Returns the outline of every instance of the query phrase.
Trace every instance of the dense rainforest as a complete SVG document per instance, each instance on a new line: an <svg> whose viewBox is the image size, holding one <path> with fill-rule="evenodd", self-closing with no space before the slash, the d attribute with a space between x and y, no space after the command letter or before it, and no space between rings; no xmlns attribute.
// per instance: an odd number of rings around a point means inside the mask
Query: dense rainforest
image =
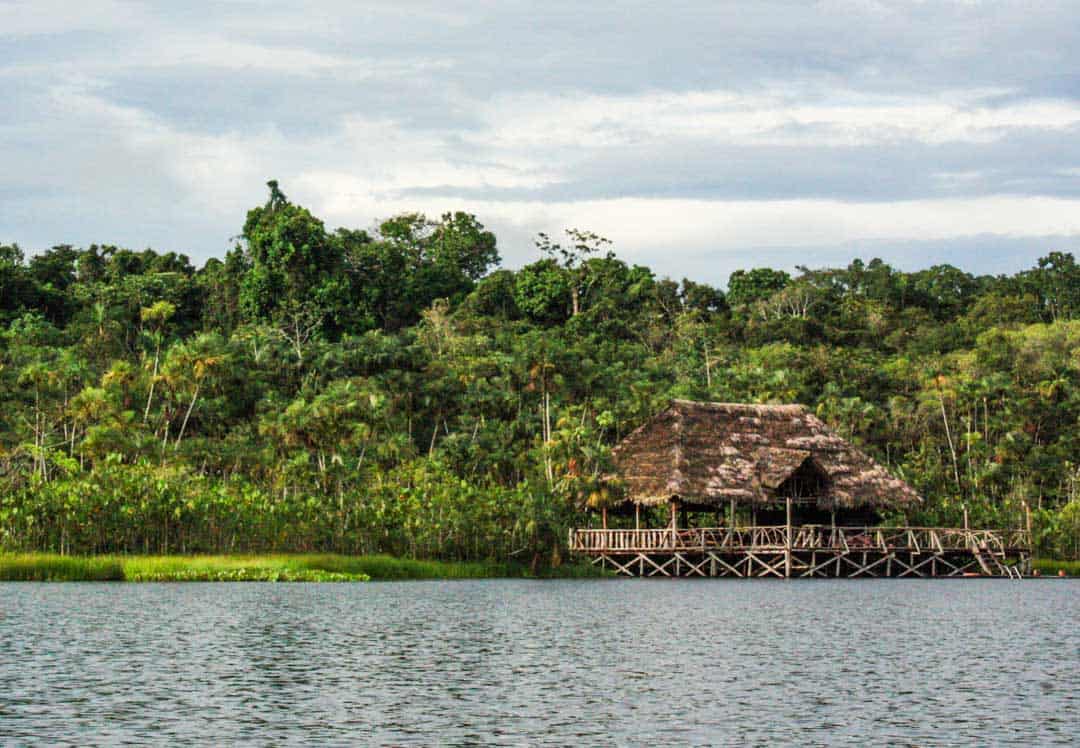
<svg viewBox="0 0 1080 748"><path fill-rule="evenodd" d="M196 269L185 255L102 246L58 246L28 257L14 244L0 249L0 549L69 553L286 551L382 552L424 558L559 561L568 528L586 509L617 499L618 485L603 482L611 445L675 397L718 401L803 403L927 497L913 523L957 525L966 506L973 524L1022 527L1024 502L1030 504L1039 553L1060 557L1080 556L1080 269L1072 255L1051 251L1032 268L1009 276L975 276L948 265L904 273L877 259L840 268L752 269L732 273L725 290L689 280L677 282L619 260L606 239L583 230L538 237L536 260L518 270L500 269L496 237L468 213L395 216L373 230L331 229L271 183L268 202L249 211L234 249Z"/></svg>

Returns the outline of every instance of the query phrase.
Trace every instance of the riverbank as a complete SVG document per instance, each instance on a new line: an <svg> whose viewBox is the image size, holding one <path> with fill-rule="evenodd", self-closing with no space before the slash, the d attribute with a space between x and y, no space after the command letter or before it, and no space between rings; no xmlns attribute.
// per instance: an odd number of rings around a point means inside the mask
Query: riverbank
<svg viewBox="0 0 1080 748"><path fill-rule="evenodd" d="M1048 559L1033 559L1033 569L1038 571L1043 576L1058 576L1060 571L1064 571L1067 576L1080 576L1080 561L1075 561Z"/></svg>
<svg viewBox="0 0 1080 748"><path fill-rule="evenodd" d="M103 555L86 557L39 553L22 554L0 553L0 581L118 581L141 582L212 581L318 582L396 581L409 580L507 578L569 578L611 576L596 567L586 564L565 564L557 568L544 568L533 574L524 564L485 562L455 562L399 558L385 555L351 556L332 554L309 554L150 556ZM1061 569L1069 576L1080 576L1080 562L1037 558L1032 565L1043 577L1056 577Z"/></svg>
<svg viewBox="0 0 1080 748"><path fill-rule="evenodd" d="M344 582L443 579L596 577L604 574L597 569L586 565L566 565L532 574L526 565L488 562L456 562L404 559L384 555L350 556L330 554L215 555L211 556L102 556L80 557L38 553L26 554L0 554L0 581L127 581L132 582L215 581L330 582Z"/></svg>

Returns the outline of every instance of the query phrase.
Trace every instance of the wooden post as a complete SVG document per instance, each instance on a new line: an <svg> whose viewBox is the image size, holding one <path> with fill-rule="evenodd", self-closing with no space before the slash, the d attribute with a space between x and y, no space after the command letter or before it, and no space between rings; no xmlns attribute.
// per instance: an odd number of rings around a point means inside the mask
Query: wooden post
<svg viewBox="0 0 1080 748"><path fill-rule="evenodd" d="M1027 541L1030 551L1033 546L1032 521L1030 507L1026 499L1023 502L1026 520L1027 537Z"/></svg>
<svg viewBox="0 0 1080 748"><path fill-rule="evenodd" d="M969 525L968 512L967 507L965 502L963 505L963 512L964 530L969 532Z"/></svg>
<svg viewBox="0 0 1080 748"><path fill-rule="evenodd" d="M792 569L792 500L790 494L786 498L786 530L785 553L785 578L790 578Z"/></svg>
<svg viewBox="0 0 1080 748"><path fill-rule="evenodd" d="M677 502L673 499L670 503L670 520L669 524L670 540L670 545L673 550L676 547L677 533L676 534L677 524Z"/></svg>
<svg viewBox="0 0 1080 748"><path fill-rule="evenodd" d="M607 506L602 507L602 527L605 531L608 529L607 514Z"/></svg>
<svg viewBox="0 0 1080 748"><path fill-rule="evenodd" d="M640 504L635 503L635 529L640 531Z"/></svg>
<svg viewBox="0 0 1080 748"><path fill-rule="evenodd" d="M734 529L736 522L736 504L733 498L729 503L730 522L730 526Z"/></svg>

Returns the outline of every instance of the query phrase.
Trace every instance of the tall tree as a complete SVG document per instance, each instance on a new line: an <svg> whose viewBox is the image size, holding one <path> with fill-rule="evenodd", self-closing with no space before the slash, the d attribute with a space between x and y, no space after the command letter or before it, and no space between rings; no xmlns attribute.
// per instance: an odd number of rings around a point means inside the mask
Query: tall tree
<svg viewBox="0 0 1080 748"><path fill-rule="evenodd" d="M540 252L558 263L568 273L571 307L571 316L577 316L581 310L580 296L587 290L590 275L586 261L590 256L598 253L605 247L610 245L611 241L593 232L572 228L565 231L569 241L565 244L554 242L546 233L539 233L535 244Z"/></svg>
<svg viewBox="0 0 1080 748"><path fill-rule="evenodd" d="M344 265L340 244L332 240L323 223L304 208L290 203L274 180L267 183L271 193L266 204L249 211L242 233L251 264L240 286L240 306L249 319L271 321L291 329L295 327L296 309L305 309L305 317L314 314L326 329L334 329L339 317L349 306L348 285L343 273Z"/></svg>

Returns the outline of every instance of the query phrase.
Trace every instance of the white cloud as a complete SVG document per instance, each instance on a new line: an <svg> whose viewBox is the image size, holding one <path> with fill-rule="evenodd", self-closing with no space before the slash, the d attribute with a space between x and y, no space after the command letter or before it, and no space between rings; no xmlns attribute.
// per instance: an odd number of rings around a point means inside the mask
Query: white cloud
<svg viewBox="0 0 1080 748"><path fill-rule="evenodd" d="M475 136L504 148L557 147L600 148L675 139L696 139L736 145L862 146L908 141L935 144L964 142L985 143L997 140L1017 129L1063 130L1080 124L1080 102L1054 99L1030 100L992 107L984 102L1007 91L947 91L931 96L892 96L832 90L818 92L780 88L751 95L733 91L653 92L629 96L565 95L509 95L500 97L483 109L492 131Z"/></svg>
<svg viewBox="0 0 1080 748"><path fill-rule="evenodd" d="M528 236L567 227L588 228L612 238L626 257L644 256L660 247L728 252L743 247L786 247L840 245L863 241L948 239L982 233L1002 236L1080 235L1080 199L1012 195L875 202L810 199L768 200L699 200L679 198L619 198L567 201L462 199L453 195L453 187L465 189L486 185L501 188L530 187L567 178L568 164L550 155L540 158L528 149L518 150L493 133L491 153L481 150L469 160L457 155L441 134L404 129L395 120L349 116L333 134L296 143L272 127L240 129L213 135L183 131L139 109L110 103L93 81L53 89L53 106L90 128L108 133L108 150L120 175L127 164L153 164L184 203L237 227L256 187L272 176L281 178L288 194L334 225L367 226L374 219L413 209L433 214L465 208L518 241L507 254L512 263L529 258ZM445 187L443 198L407 193L419 187ZM979 177L978 173L943 173L939 177L959 183ZM695 94L675 109L692 109L701 98ZM498 123L492 131L515 132L515 127ZM711 105L728 97L705 97ZM485 131L472 137L482 143Z"/></svg>
<svg viewBox="0 0 1080 748"><path fill-rule="evenodd" d="M271 177L331 225L365 226L397 211L467 209L495 228L512 263L530 258L532 234L576 225L609 235L627 257L653 258L666 273L689 255L763 248L848 247L861 242L951 241L963 236L1080 236L1074 176L1080 173L1080 99L1063 71L1075 69L1075 30L1065 4L1035 13L1015 2L997 14L961 3L904 4L838 0L813 13L798 4L740 6L735 14L710 2L681 14L656 8L625 10L614 25L604 7L537 6L523 17L522 6L352 3L300 9L290 4L218 4L194 7L106 0L0 2L0 79L7 107L0 134L0 240L124 241L190 251L199 258L219 252ZM1001 48L1011 50L1009 68L993 63Z"/></svg>
<svg viewBox="0 0 1080 748"><path fill-rule="evenodd" d="M123 3L116 0L82 0L75 2L64 0L6 0L0 3L0 37L17 38L26 36L68 33L75 31L115 31L138 26L145 22L146 17L141 8L130 3Z"/></svg>

